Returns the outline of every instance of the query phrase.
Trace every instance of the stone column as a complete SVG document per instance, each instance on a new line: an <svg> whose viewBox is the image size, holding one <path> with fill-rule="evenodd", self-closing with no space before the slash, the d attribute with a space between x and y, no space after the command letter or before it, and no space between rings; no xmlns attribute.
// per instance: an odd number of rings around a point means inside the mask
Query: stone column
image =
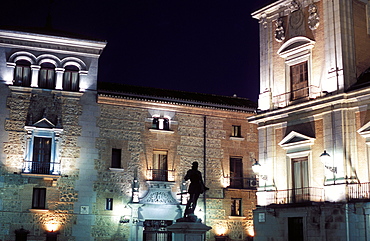
<svg viewBox="0 0 370 241"><path fill-rule="evenodd" d="M31 65L32 76L31 77L31 87L38 87L38 83L39 71L41 67L38 65Z"/></svg>
<svg viewBox="0 0 370 241"><path fill-rule="evenodd" d="M64 68L57 68L55 69L56 73L56 84L55 89L60 90L64 89L63 88L63 80Z"/></svg>

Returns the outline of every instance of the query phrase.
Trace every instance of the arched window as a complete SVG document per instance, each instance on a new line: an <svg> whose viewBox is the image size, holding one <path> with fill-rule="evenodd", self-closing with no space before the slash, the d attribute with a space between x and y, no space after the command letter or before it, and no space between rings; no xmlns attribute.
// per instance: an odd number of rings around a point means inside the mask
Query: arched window
<svg viewBox="0 0 370 241"><path fill-rule="evenodd" d="M53 64L49 63L45 63L41 64L41 67L39 75L39 80L38 87L40 88L51 89L55 89L55 67Z"/></svg>
<svg viewBox="0 0 370 241"><path fill-rule="evenodd" d="M31 73L30 62L29 62L25 60L18 60L16 63L14 75L14 83L12 83L16 86L20 86L29 87L31 82Z"/></svg>
<svg viewBox="0 0 370 241"><path fill-rule="evenodd" d="M63 90L72 91L79 91L79 70L76 66L70 65L65 67L65 70L63 78Z"/></svg>

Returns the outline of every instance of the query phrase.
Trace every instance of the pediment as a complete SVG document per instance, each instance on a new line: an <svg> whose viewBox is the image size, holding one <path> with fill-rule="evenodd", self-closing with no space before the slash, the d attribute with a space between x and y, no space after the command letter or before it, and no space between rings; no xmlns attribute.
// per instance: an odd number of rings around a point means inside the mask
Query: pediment
<svg viewBox="0 0 370 241"><path fill-rule="evenodd" d="M33 124L33 126L40 128L55 128L55 125L50 121L46 118L42 118L42 119Z"/></svg>
<svg viewBox="0 0 370 241"><path fill-rule="evenodd" d="M277 52L281 57L286 58L290 56L294 55L298 53L303 53L313 48L315 43L315 41L308 39L310 38L300 36L299 37L295 37L287 41L281 46Z"/></svg>
<svg viewBox="0 0 370 241"><path fill-rule="evenodd" d="M279 144L281 147L285 149L293 147L304 146L309 146L314 144L315 138L310 137L294 131L291 131Z"/></svg>
<svg viewBox="0 0 370 241"><path fill-rule="evenodd" d="M364 125L357 131L361 136L366 137L364 138L370 137L370 121L368 122Z"/></svg>

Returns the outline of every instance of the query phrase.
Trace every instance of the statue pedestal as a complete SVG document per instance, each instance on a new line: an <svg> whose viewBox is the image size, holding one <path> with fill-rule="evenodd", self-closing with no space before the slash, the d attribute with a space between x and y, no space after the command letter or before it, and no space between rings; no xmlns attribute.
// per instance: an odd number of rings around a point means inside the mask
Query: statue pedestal
<svg viewBox="0 0 370 241"><path fill-rule="evenodd" d="M196 222L178 222L174 224L168 227L167 226L167 230L173 232L174 234L174 240L179 241L204 241L205 233L211 229L213 229L212 228L202 223Z"/></svg>

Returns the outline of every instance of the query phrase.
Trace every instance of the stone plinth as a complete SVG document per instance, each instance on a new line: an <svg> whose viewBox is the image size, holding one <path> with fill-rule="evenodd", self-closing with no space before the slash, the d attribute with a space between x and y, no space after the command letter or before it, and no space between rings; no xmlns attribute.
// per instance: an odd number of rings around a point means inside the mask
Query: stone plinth
<svg viewBox="0 0 370 241"><path fill-rule="evenodd" d="M205 236L205 233L211 229L213 229L212 228L202 223L194 222L178 222L166 228L169 232L170 231L174 233L174 240L179 241L203 241Z"/></svg>

